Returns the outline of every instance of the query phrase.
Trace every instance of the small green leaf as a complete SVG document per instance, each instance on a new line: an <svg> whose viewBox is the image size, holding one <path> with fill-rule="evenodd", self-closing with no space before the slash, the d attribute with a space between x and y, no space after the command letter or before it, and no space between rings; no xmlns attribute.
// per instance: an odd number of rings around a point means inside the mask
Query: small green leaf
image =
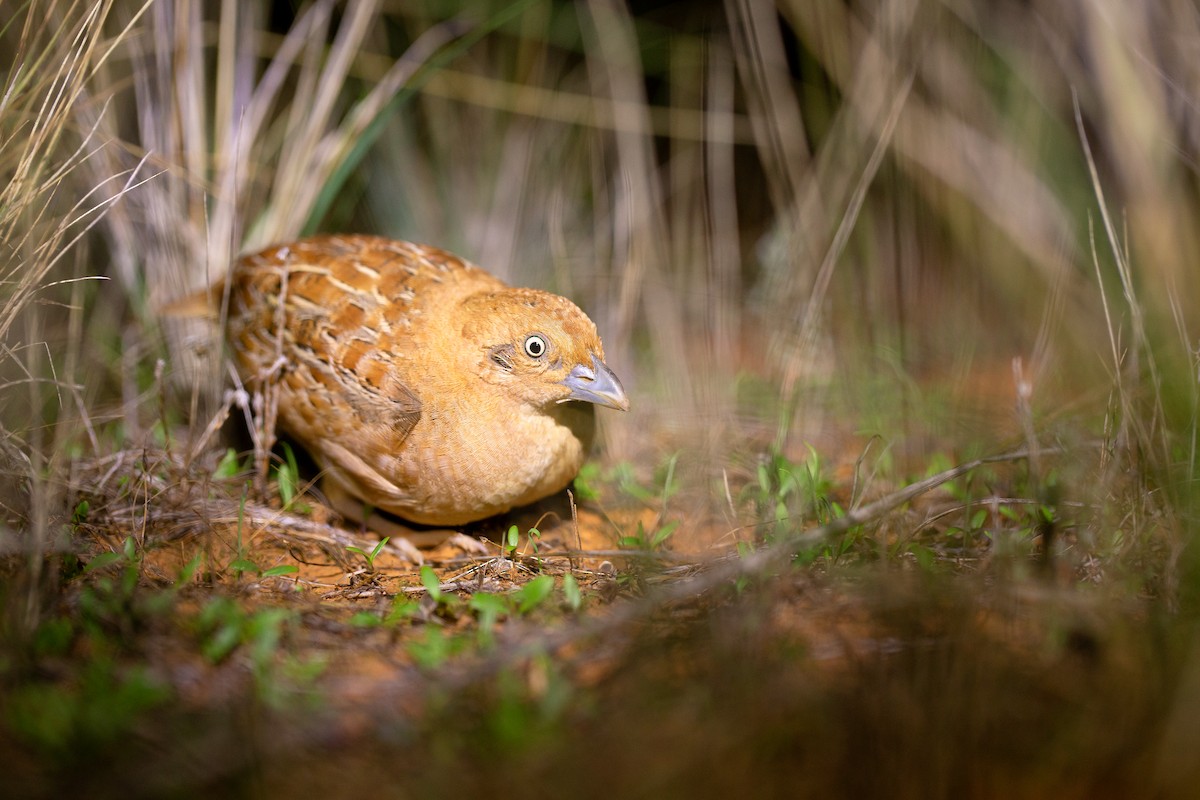
<svg viewBox="0 0 1200 800"><path fill-rule="evenodd" d="M532 580L524 586L516 593L519 613L524 614L541 604L552 593L554 582L550 575L541 575Z"/></svg>
<svg viewBox="0 0 1200 800"><path fill-rule="evenodd" d="M276 475L279 492L282 503L285 508L291 505L296 493L296 481L288 469L281 468L276 471Z"/></svg>
<svg viewBox="0 0 1200 800"><path fill-rule="evenodd" d="M798 488L799 484L794 473L790 469L781 467L777 471L778 477L778 497L782 500L789 496L792 492Z"/></svg>
<svg viewBox="0 0 1200 800"><path fill-rule="evenodd" d="M679 485L675 478L675 472L679 454L680 453L676 452L670 456L665 465L665 475L662 482L661 502L665 505L673 495L677 492Z"/></svg>
<svg viewBox="0 0 1200 800"><path fill-rule="evenodd" d="M506 550L509 552L515 550L519 542L519 532L517 526L512 524L506 534Z"/></svg>
<svg viewBox="0 0 1200 800"><path fill-rule="evenodd" d="M276 479L281 500L285 508L290 506L298 493L299 483L299 472L294 452L287 442L283 442L281 446L284 453L285 463L278 466L275 471Z"/></svg>
<svg viewBox="0 0 1200 800"><path fill-rule="evenodd" d="M509 599L502 595L490 593L475 593L471 598L468 604L471 609L481 613L490 613L498 616L508 613L510 609Z"/></svg>
<svg viewBox="0 0 1200 800"><path fill-rule="evenodd" d="M422 584L431 598L440 603L444 594L440 585L440 581L432 568L424 564L420 569L420 576Z"/></svg>
<svg viewBox="0 0 1200 800"><path fill-rule="evenodd" d="M84 568L84 572L88 573L99 570L120 560L123 556L119 553L111 552L106 552L98 555L90 560Z"/></svg>
<svg viewBox="0 0 1200 800"><path fill-rule="evenodd" d="M72 523L79 525L86 520L90 507L90 503L86 499L80 501L76 506L72 515Z"/></svg>
<svg viewBox="0 0 1200 800"><path fill-rule="evenodd" d="M481 631L490 633L496 622L501 617L507 615L510 611L511 606L508 598L500 595L485 593L477 593L472 596L468 606L477 613Z"/></svg>
<svg viewBox="0 0 1200 800"><path fill-rule="evenodd" d="M382 622L379 616L374 613L366 611L360 611L351 616L349 620L349 624L356 627L368 628L369 627L378 627Z"/></svg>
<svg viewBox="0 0 1200 800"><path fill-rule="evenodd" d="M578 611L582 606L583 600L582 593L577 580L572 574L568 573L563 576L563 593L568 606L574 611Z"/></svg>
<svg viewBox="0 0 1200 800"><path fill-rule="evenodd" d="M384 619L384 625L393 625L399 621L413 617L420 611L420 604L415 600L409 598L399 594L395 599L392 607Z"/></svg>
<svg viewBox="0 0 1200 800"><path fill-rule="evenodd" d="M298 478L299 472L297 461L294 453L291 447L287 442L283 442L282 444L287 464L292 475Z"/></svg>
<svg viewBox="0 0 1200 800"><path fill-rule="evenodd" d="M206 631L215 627L224 619L236 619L240 614L240 609L234 601L227 597L219 596L212 599L202 607L196 619L196 623L199 628Z"/></svg>
<svg viewBox="0 0 1200 800"><path fill-rule="evenodd" d="M38 654L65 655L75 635L75 627L68 618L52 618L39 625L34 634L34 646Z"/></svg>
<svg viewBox="0 0 1200 800"><path fill-rule="evenodd" d="M229 564L229 568L239 573L244 572L250 572L257 575L260 571L258 567L254 562L244 558L239 558Z"/></svg>
<svg viewBox="0 0 1200 800"><path fill-rule="evenodd" d="M176 585L182 585L190 582L193 578L198 570L203 558L202 554L198 554L182 567L176 580Z"/></svg>
<svg viewBox="0 0 1200 800"><path fill-rule="evenodd" d="M374 561L390 539L390 537L384 536L373 549L368 559L373 564Z"/></svg>
<svg viewBox="0 0 1200 800"><path fill-rule="evenodd" d="M162 419L155 421L151 427L150 434L153 440L156 444L165 446L168 440L168 437L164 428Z"/></svg>
<svg viewBox="0 0 1200 800"><path fill-rule="evenodd" d="M651 541L651 549L657 548L671 536L679 526L678 520L673 520L662 527L655 533Z"/></svg>
<svg viewBox="0 0 1200 800"><path fill-rule="evenodd" d="M924 570L929 570L935 565L936 555L931 549L923 546L916 545L911 548L910 552L914 555L919 567Z"/></svg>
<svg viewBox="0 0 1200 800"><path fill-rule="evenodd" d="M214 470L213 477L218 480L230 479L235 477L242 472L237 453L233 448L228 448Z"/></svg>
<svg viewBox="0 0 1200 800"><path fill-rule="evenodd" d="M265 578L270 577L275 577L299 572L297 565L288 564L284 564L273 567L266 570L261 573L261 577Z"/></svg>
<svg viewBox="0 0 1200 800"><path fill-rule="evenodd" d="M986 509L978 509L972 516L970 522L970 529L975 530L981 529L988 513Z"/></svg>
<svg viewBox="0 0 1200 800"><path fill-rule="evenodd" d="M452 640L445 634L441 627L427 626L424 639L411 642L408 647L409 652L419 665L427 669L435 669L443 664L446 659L451 655L454 648Z"/></svg>
<svg viewBox="0 0 1200 800"><path fill-rule="evenodd" d="M283 625L293 614L291 610L280 608L268 608L253 614L247 622L245 639L251 646L252 661L256 664L263 664L276 653L283 632Z"/></svg>
<svg viewBox="0 0 1200 800"><path fill-rule="evenodd" d="M574 493L582 501L593 501L599 499L599 493L593 486L599 477L600 469L598 465L589 461L582 466L573 482Z"/></svg>
<svg viewBox="0 0 1200 800"><path fill-rule="evenodd" d="M217 629L214 635L205 641L201 649L205 658L212 663L218 663L226 657L240 644L242 636L241 625L232 621Z"/></svg>

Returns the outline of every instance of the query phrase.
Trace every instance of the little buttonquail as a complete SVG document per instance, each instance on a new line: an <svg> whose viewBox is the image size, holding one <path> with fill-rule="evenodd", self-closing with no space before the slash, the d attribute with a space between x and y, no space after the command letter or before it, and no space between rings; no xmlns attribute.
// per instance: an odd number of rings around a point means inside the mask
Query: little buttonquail
<svg viewBox="0 0 1200 800"><path fill-rule="evenodd" d="M625 410L630 407L621 383L605 363L602 343L593 322L570 300L543 291L511 287L472 264L437 248L369 236L321 236L271 248L236 261L229 275L227 337L239 374L252 392L273 383L278 392L278 427L309 452L321 469L326 492L426 525L455 526L495 515L558 492L576 476L592 441L595 405Z"/></svg>

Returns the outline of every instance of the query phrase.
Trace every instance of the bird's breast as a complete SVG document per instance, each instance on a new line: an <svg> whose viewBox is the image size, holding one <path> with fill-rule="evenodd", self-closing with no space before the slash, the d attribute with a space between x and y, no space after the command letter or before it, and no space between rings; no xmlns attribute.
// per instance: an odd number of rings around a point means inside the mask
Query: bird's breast
<svg viewBox="0 0 1200 800"><path fill-rule="evenodd" d="M594 414L593 408L572 402L543 411L522 406L509 408L482 407L477 398L466 397L443 403L425 403L422 417L409 435L402 453L397 454L393 471L402 477L414 496L404 507L378 506L417 522L457 524L494 515L551 495L567 486L580 469L593 436Z"/></svg>

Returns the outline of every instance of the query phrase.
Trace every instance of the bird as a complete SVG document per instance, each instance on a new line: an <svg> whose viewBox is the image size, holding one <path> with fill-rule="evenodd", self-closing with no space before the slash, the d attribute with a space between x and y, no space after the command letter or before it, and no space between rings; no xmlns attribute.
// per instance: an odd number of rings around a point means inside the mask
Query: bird
<svg viewBox="0 0 1200 800"><path fill-rule="evenodd" d="M594 440L596 406L627 411L630 405L622 383L606 363L602 341L592 320L571 300L542 290L512 287L472 263L436 247L368 235L321 235L275 246L238 258L214 293L227 301L225 336L236 370L249 391L276 391L278 429L307 451L321 471L321 489L340 513L364 521L375 509L419 525L455 527L498 515L560 492L575 478Z"/></svg>

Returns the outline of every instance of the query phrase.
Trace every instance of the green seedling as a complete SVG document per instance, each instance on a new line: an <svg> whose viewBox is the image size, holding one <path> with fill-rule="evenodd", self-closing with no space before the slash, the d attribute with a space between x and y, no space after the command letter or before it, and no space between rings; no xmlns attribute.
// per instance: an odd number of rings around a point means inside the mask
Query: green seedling
<svg viewBox="0 0 1200 800"><path fill-rule="evenodd" d="M293 511L300 514L306 514L311 511L311 507L304 503L298 502L301 485L297 460L291 446L286 442L282 442L281 447L284 454L284 463L277 465L273 470L283 509Z"/></svg>
<svg viewBox="0 0 1200 800"><path fill-rule="evenodd" d="M225 597L215 597L201 609L195 623L204 636L201 646L201 652L208 661L215 664L224 660L241 642L244 616L242 610L232 599Z"/></svg>
<svg viewBox="0 0 1200 800"><path fill-rule="evenodd" d="M123 647L129 644L131 637L150 620L163 618L174 608L179 590L191 581L201 562L199 554L181 568L174 583L164 588L153 589L139 584L142 561L130 537L118 553L107 553L93 558L83 571L84 576L94 576L80 592L78 621L80 632L93 638L99 649L110 650L112 645ZM52 631L45 643L52 646L69 633L59 625Z"/></svg>
<svg viewBox="0 0 1200 800"><path fill-rule="evenodd" d="M505 533L501 543L502 556L511 558L515 554L520 542L519 528L514 524ZM526 534L527 542L527 550L532 552L533 559L540 565L539 546L541 533L537 528L529 528Z"/></svg>
<svg viewBox="0 0 1200 800"><path fill-rule="evenodd" d="M265 570L259 568L255 562L247 558L238 558L229 564L229 568L235 571L235 577L240 578L242 573L251 573L260 578L278 577L298 572L298 567L290 564L278 565Z"/></svg>
<svg viewBox="0 0 1200 800"><path fill-rule="evenodd" d="M562 717L571 704L574 693L571 681L564 676L558 663L544 652L534 652L520 669L507 668L500 671L492 687L495 699L483 721L493 740L503 754L535 750L550 737L560 735ZM529 674L537 675L537 685L542 688L536 692L530 691Z"/></svg>
<svg viewBox="0 0 1200 800"><path fill-rule="evenodd" d="M284 625L294 619L295 611L279 608L268 608L249 614L232 598L220 596L212 599L202 608L196 620L196 625L202 636L201 651L205 658L215 664L226 660L239 646L247 646L252 664L256 669L261 669L276 652L282 637Z"/></svg>
<svg viewBox="0 0 1200 800"><path fill-rule="evenodd" d="M366 628L378 627L384 624L384 620L377 613L370 611L360 611L353 614L348 620L348 624L355 627Z"/></svg>
<svg viewBox="0 0 1200 800"><path fill-rule="evenodd" d="M433 569L427 565L423 565L420 569L420 576L421 582L428 595L436 604L441 605L448 601L448 596L441 588L441 583Z"/></svg>
<svg viewBox="0 0 1200 800"><path fill-rule="evenodd" d="M463 643L461 637L450 636L442 627L436 625L426 625L423 637L411 642L406 649L420 667L430 670L435 670L443 665L449 657L462 649Z"/></svg>
<svg viewBox="0 0 1200 800"><path fill-rule="evenodd" d="M642 522L638 521L636 534L621 537L618 541L618 545L622 548L654 552L661 548L679 526L678 520L673 520L651 532L647 532Z"/></svg>
<svg viewBox="0 0 1200 800"><path fill-rule="evenodd" d="M9 729L24 741L45 752L53 753L59 758L70 760L95 748L131 735L142 716L167 702L171 697L170 689L151 676L149 670L143 667L123 668L110 658L93 656L82 668L79 681L73 685L59 685L38 681L14 687L6 698L5 721Z"/></svg>
<svg viewBox="0 0 1200 800"><path fill-rule="evenodd" d="M396 626L401 622L412 619L420 613L420 603L400 593L393 600L391 607L385 615L375 611L362 611L354 613L348 620L349 624L356 627L367 628L379 627L392 628Z"/></svg>
<svg viewBox="0 0 1200 800"><path fill-rule="evenodd" d="M214 479L221 480L225 480L234 478L244 473L247 469L239 460L237 452L232 448L228 448L215 468L213 475Z"/></svg>
<svg viewBox="0 0 1200 800"><path fill-rule="evenodd" d="M532 551L532 559L540 570L542 563L539 553L539 547L541 536L540 531L536 528L530 528L527 533L528 550Z"/></svg>
<svg viewBox="0 0 1200 800"><path fill-rule="evenodd" d="M743 488L740 497L743 502L751 501L761 521L774 523L770 533L784 535L800 527L804 520L812 519L821 525L845 514L841 506L829 498L833 485L816 450L809 445L809 454L805 462L793 462L781 453L774 452L757 465L756 481Z"/></svg>
<svg viewBox="0 0 1200 800"><path fill-rule="evenodd" d="M543 603L552 593L554 585L554 578L549 575L540 575L527 583L516 592L517 612L523 615L533 610Z"/></svg>
<svg viewBox="0 0 1200 800"><path fill-rule="evenodd" d="M393 602L392 607L383 619L383 623L387 626L393 626L402 621L411 619L419 613L421 604L417 601L404 595L398 595Z"/></svg>
<svg viewBox="0 0 1200 800"><path fill-rule="evenodd" d="M102 635L103 629L115 629L123 634L131 634L141 619L158 614L167 603L162 600L163 596L138 592L138 582L141 570L141 562L132 537L127 537L120 552L103 553L92 559L84 569L84 574L96 574L95 580L81 591L79 603L85 625L95 634ZM114 575L109 573L108 567L121 567Z"/></svg>
<svg viewBox="0 0 1200 800"><path fill-rule="evenodd" d="M471 596L467 606L476 615L479 625L479 643L487 648L492 644L495 626L500 619L515 615L526 615L545 603L554 591L554 578L549 575L541 575L530 581L516 591L509 594L478 593ZM576 611L582 604L582 595L575 579L568 574L564 578L564 595L569 606Z"/></svg>
<svg viewBox="0 0 1200 800"><path fill-rule="evenodd" d="M513 523L507 531L502 544L502 548L504 556L509 556L516 551L519 541L519 531L517 526Z"/></svg>
<svg viewBox="0 0 1200 800"><path fill-rule="evenodd" d="M568 607L573 611L577 612L582 608L583 602L583 597L581 589L575 577L572 574L568 573L563 576L563 590L564 598Z"/></svg>
<svg viewBox="0 0 1200 800"><path fill-rule="evenodd" d="M601 476L601 471L599 465L593 462L587 462L580 469L573 482L574 496L583 501L594 501L599 499L600 494L596 485Z"/></svg>
<svg viewBox="0 0 1200 800"><path fill-rule="evenodd" d="M250 613L232 598L219 596L213 598L201 608L193 624L200 637L200 651L211 664L221 664L231 660L235 653L241 653L248 664L259 696L270 706L282 709L295 695L295 688L311 683L325 666L321 659L298 659L285 655L282 643L287 630L298 621L297 611L284 608L266 608Z"/></svg>
<svg viewBox="0 0 1200 800"><path fill-rule="evenodd" d="M511 614L512 608L510 598L502 595L487 593L477 593L472 596L468 604L469 608L476 613L479 625L479 642L484 647L490 647L493 641L495 626L498 620Z"/></svg>
<svg viewBox="0 0 1200 800"><path fill-rule="evenodd" d="M358 554L366 560L369 572L375 572L375 561L391 537L385 536L368 552L359 547L352 545L346 547L347 550Z"/></svg>
<svg viewBox="0 0 1200 800"><path fill-rule="evenodd" d="M277 577L298 572L298 568L294 565L279 565L263 570L248 556L242 537L245 508L247 498L248 486L244 486L238 512L237 543L237 557L227 566L235 572L235 579L239 579L243 573L250 573L260 578Z"/></svg>
<svg viewBox="0 0 1200 800"><path fill-rule="evenodd" d="M281 500L285 509L289 507L297 494L299 483L298 470L291 447L284 442L283 446L286 462L276 467L275 475Z"/></svg>
<svg viewBox="0 0 1200 800"><path fill-rule="evenodd" d="M622 461L613 466L610 472L610 479L616 483L621 492L645 503L652 503L656 498L656 493L650 488L643 486L638 480L633 466L630 462Z"/></svg>
<svg viewBox="0 0 1200 800"><path fill-rule="evenodd" d="M129 736L144 714L170 700L171 691L143 667L127 665L120 654L137 648L134 636L151 621L163 619L174 608L179 589L191 581L201 562L199 555L182 567L173 583L164 588L149 587L139 582L143 559L131 536L118 551L93 557L79 575L85 582L79 593L78 608L64 614L47 616L37 627L28 641L28 650L17 657L10 651L0 662L9 679L19 670L24 679L9 686L2 721L9 731L36 748L69 761L96 748ZM42 669L42 659L59 660L69 656L76 667L70 680L61 682L55 677L60 668Z"/></svg>

